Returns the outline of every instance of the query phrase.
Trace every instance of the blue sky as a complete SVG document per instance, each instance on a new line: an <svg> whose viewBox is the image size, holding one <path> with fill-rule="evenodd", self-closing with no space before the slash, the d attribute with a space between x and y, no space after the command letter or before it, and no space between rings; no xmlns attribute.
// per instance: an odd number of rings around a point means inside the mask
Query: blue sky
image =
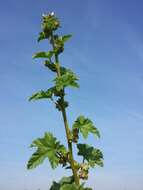
<svg viewBox="0 0 143 190"><path fill-rule="evenodd" d="M101 140L96 140L91 136L87 142L101 148L104 154L104 168L97 168L91 171L91 176L88 182L94 189L103 190L143 190L143 184L143 120L143 25L142 21L143 15L143 4L142 0L97 0L91 1L81 0L75 1L59 0L44 0L38 1L30 0L26 1L18 0L6 0L0 2L0 21L1 25L0 30L0 84L1 88L0 99L0 148L1 152L0 157L0 189L5 190L32 190L40 188L44 190L48 189L48 186L54 178L59 179L65 172L60 168L54 171L50 169L48 162L32 171L27 171L25 166L32 152L28 147L33 139L42 136L45 131L52 131L60 140L65 141L61 116L53 107L49 102L40 101L35 103L30 103L26 100L35 91L48 88L51 84L52 76L38 61L34 64L32 57L34 52L48 48L47 42L41 42L39 45L36 40L40 30L41 14L54 11L60 19L62 23L61 33L66 34L73 33L73 38L66 45L65 52L60 58L63 65L73 69L80 76L80 89L69 90L70 94L66 97L70 102L70 107L68 110L68 117L71 125L78 115L83 114L93 120L101 132Z"/></svg>

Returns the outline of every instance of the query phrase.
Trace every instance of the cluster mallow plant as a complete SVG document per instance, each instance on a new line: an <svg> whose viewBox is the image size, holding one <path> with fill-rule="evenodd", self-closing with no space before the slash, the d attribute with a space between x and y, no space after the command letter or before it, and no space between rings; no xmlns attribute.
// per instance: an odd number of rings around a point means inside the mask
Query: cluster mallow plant
<svg viewBox="0 0 143 190"><path fill-rule="evenodd" d="M85 182L88 178L90 168L93 168L97 166L103 166L103 156L102 152L98 149L88 144L80 143L80 135L86 140L89 134L92 134L96 137L100 137L100 133L91 120L82 115L78 116L71 127L69 124L67 118L67 108L69 104L65 99L66 93L66 89L70 87L79 88L78 80L80 79L76 75L71 69L61 66L59 59L59 55L64 52L64 46L67 41L71 38L71 35L58 35L57 31L60 27L60 22L53 12L47 15L42 15L42 31L39 33L38 42L40 42L44 40L48 40L52 48L48 51L43 51L35 53L33 57L34 59L43 58L43 63L45 67L55 74L53 79L51 88L34 93L29 99L30 101L43 99L51 101L54 105L56 109L60 112L63 119L63 125L65 130L65 134L67 141L67 146L64 146L53 134L49 132L45 132L44 136L36 139L32 142L31 147L35 148L35 151L32 155L27 164L27 169L32 169L42 164L45 159L48 159L51 166L54 169L61 165L63 169L71 170L71 176L64 177L58 182L54 181L51 185L50 190L91 190L93 189L85 186ZM78 156L82 157L81 162L75 160L74 155L77 152L73 151L73 146L75 146L77 151Z"/></svg>

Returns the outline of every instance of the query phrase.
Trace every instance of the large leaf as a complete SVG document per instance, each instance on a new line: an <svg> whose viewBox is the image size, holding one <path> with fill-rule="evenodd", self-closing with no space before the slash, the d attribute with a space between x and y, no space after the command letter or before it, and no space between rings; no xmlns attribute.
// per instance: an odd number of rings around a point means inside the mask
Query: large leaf
<svg viewBox="0 0 143 190"><path fill-rule="evenodd" d="M73 176L68 176L70 177L63 177L60 181L59 183L62 185L66 184L70 184L74 182L74 180Z"/></svg>
<svg viewBox="0 0 143 190"><path fill-rule="evenodd" d="M66 184L62 186L61 186L60 190L93 190L90 188L84 188L83 185L81 185L78 187L74 184L76 183L71 183L73 184Z"/></svg>
<svg viewBox="0 0 143 190"><path fill-rule="evenodd" d="M33 141L33 144L32 142L31 147L36 147L37 149L35 153L32 156L28 162L27 167L28 169L32 169L36 167L40 164L47 158L48 158L52 168L54 168L53 169L57 167L59 163L59 159L58 155L61 154L65 155L67 153L66 148L62 145L60 143L51 133L45 133L44 137L43 138L39 138Z"/></svg>
<svg viewBox="0 0 143 190"><path fill-rule="evenodd" d="M49 190L60 190L61 185L58 183L54 181L52 185Z"/></svg>
<svg viewBox="0 0 143 190"><path fill-rule="evenodd" d="M78 129L79 129L85 139L87 138L89 133L91 133L95 135L96 136L100 137L100 134L98 130L94 125L93 123L90 119L86 118L85 117L81 115L81 116L78 117L76 121L75 121L73 125L73 129L77 128Z"/></svg>
<svg viewBox="0 0 143 190"><path fill-rule="evenodd" d="M56 77L54 80L56 84L56 89L59 91L68 86L74 87L78 88L79 86L77 82L78 78L77 77L73 72L69 71L66 71L68 72L64 72L66 73L60 76L61 77Z"/></svg>
<svg viewBox="0 0 143 190"><path fill-rule="evenodd" d="M75 185L73 176L69 176L71 177L63 177L58 183L54 181L50 189L51 190L93 190L90 188L84 188L84 183L83 183L78 187Z"/></svg>
<svg viewBox="0 0 143 190"><path fill-rule="evenodd" d="M75 181L74 180L73 176L68 176L70 177L63 177L58 183L54 181L50 189L51 190L61 190L63 186L68 185L66 184L71 184Z"/></svg>
<svg viewBox="0 0 143 190"><path fill-rule="evenodd" d="M50 59L54 53L53 51L48 51L50 52L38 52L33 55L32 58L46 58Z"/></svg>
<svg viewBox="0 0 143 190"><path fill-rule="evenodd" d="M88 161L88 162L92 168L93 167L96 165L103 166L103 156L102 152L98 149L96 149L93 147L89 145L85 144L77 144L78 151L79 149L78 155L83 156L84 161L85 160Z"/></svg>
<svg viewBox="0 0 143 190"><path fill-rule="evenodd" d="M78 186L77 188L75 184L66 184L64 185L59 189L62 190L79 190Z"/></svg>
<svg viewBox="0 0 143 190"><path fill-rule="evenodd" d="M38 92L33 94L29 99L29 101L33 100L46 99L44 98L50 99L54 93L55 89L56 88L52 87L50 88L46 91L44 91L42 90Z"/></svg>

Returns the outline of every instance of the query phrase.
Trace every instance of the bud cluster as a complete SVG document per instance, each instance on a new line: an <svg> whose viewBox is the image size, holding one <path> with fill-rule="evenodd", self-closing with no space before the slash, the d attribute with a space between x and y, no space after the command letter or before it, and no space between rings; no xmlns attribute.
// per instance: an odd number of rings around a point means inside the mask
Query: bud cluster
<svg viewBox="0 0 143 190"><path fill-rule="evenodd" d="M69 153L65 154L67 155L60 155L59 161L60 165L61 163L63 167L66 166L69 161Z"/></svg>
<svg viewBox="0 0 143 190"><path fill-rule="evenodd" d="M79 129L77 128L73 128L72 131L72 141L75 143L77 143L79 138Z"/></svg>
<svg viewBox="0 0 143 190"><path fill-rule="evenodd" d="M51 35L52 31L53 31L57 30L60 26L60 22L59 21L55 16L53 12L47 15L43 14L42 17L43 19L42 24L42 28L44 33L46 37L49 37Z"/></svg>
<svg viewBox="0 0 143 190"><path fill-rule="evenodd" d="M89 165L88 163L83 163L80 165L79 174L79 178L84 179L82 180L87 180L88 179Z"/></svg>
<svg viewBox="0 0 143 190"><path fill-rule="evenodd" d="M54 50L56 54L58 54L62 53L64 50L64 43L62 39L62 37L61 39L58 35L54 35L54 47L55 45Z"/></svg>

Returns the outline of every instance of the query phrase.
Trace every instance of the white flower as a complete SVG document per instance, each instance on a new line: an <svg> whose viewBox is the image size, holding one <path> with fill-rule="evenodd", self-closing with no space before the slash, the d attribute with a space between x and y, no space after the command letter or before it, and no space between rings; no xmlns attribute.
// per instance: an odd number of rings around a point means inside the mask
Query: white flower
<svg viewBox="0 0 143 190"><path fill-rule="evenodd" d="M54 16L54 12L51 12L50 15L53 16Z"/></svg>
<svg viewBox="0 0 143 190"><path fill-rule="evenodd" d="M46 13L45 15L43 12L42 17L46 17Z"/></svg>

